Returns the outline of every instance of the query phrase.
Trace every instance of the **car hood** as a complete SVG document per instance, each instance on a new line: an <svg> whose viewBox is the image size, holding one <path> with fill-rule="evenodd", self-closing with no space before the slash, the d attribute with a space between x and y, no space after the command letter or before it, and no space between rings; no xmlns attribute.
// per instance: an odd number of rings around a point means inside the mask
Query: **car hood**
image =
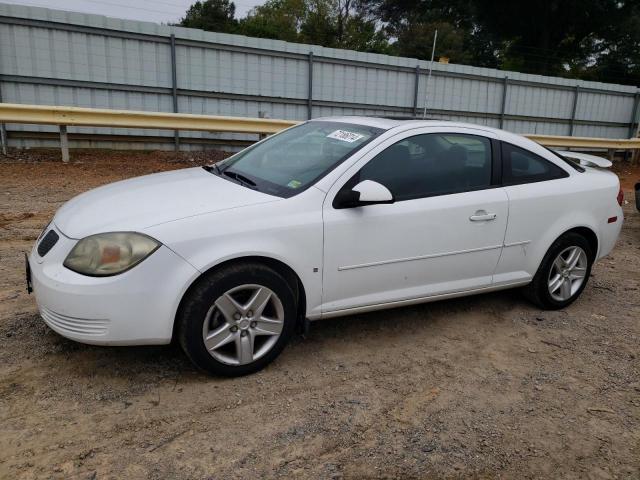
<svg viewBox="0 0 640 480"><path fill-rule="evenodd" d="M151 226L187 217L224 210L280 200L280 198L252 190L208 172L198 167L154 174L117 182L91 190L74 198L62 206L55 215L54 222L61 232L69 237L78 239L92 234L113 231L141 231Z"/></svg>

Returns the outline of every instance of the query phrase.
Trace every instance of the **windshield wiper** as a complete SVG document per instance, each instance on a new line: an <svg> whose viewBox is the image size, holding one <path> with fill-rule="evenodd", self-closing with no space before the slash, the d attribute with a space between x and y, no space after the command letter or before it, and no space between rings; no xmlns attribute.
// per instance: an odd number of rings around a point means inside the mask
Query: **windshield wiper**
<svg viewBox="0 0 640 480"><path fill-rule="evenodd" d="M202 168L211 173L214 173L220 176L224 175L229 177L236 181L242 185L253 189L257 189L257 184L252 180L244 175L234 171L230 171L227 169L222 170L217 164L203 166Z"/></svg>
<svg viewBox="0 0 640 480"><path fill-rule="evenodd" d="M257 185L254 181L243 175L237 172L226 169L221 173L237 181L246 187L255 189Z"/></svg>

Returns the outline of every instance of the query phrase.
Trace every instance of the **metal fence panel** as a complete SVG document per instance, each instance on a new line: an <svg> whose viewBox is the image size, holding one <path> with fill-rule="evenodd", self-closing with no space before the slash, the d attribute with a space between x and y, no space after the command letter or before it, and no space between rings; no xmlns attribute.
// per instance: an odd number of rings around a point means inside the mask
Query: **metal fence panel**
<svg viewBox="0 0 640 480"><path fill-rule="evenodd" d="M586 92L581 92L576 112L576 118L588 121L594 120L624 123L629 123L631 117L633 112L633 105L632 97L627 97L615 95L607 95L606 93Z"/></svg>
<svg viewBox="0 0 640 480"><path fill-rule="evenodd" d="M177 56L177 68L178 88L193 90L279 97L306 98L307 65L305 61L218 50L207 48L188 46L178 46L176 50Z"/></svg>
<svg viewBox="0 0 640 480"><path fill-rule="evenodd" d="M314 71L314 99L328 101L367 104L373 106L397 106L409 108L413 105L413 96L414 74L410 72L378 69L373 67L346 65L318 61Z"/></svg>
<svg viewBox="0 0 640 480"><path fill-rule="evenodd" d="M297 120L330 115L369 115L402 116L421 115L426 99L428 117L500 127L520 133L614 137L625 138L632 129L635 97L640 91L635 87L525 74L453 64L434 64L432 77L427 85L428 62L418 60L210 32L33 7L0 4L0 89L4 102L190 113L255 117L264 112L270 117ZM69 129L69 133L87 136L72 142L73 146L106 144L139 149L142 144L171 148L174 137L165 131L82 127ZM180 148L202 148L203 142L225 142L237 146L238 142L255 140L252 135L180 132ZM49 145L53 140L41 137L25 138L28 131L49 135L56 129L45 126L7 125L12 144L27 146ZM172 51L175 51L175 85L173 79ZM132 135L132 142L127 142L123 135Z"/></svg>
<svg viewBox="0 0 640 480"><path fill-rule="evenodd" d="M571 118L572 107L575 94L573 90L565 90L545 88L539 88L523 85L510 85L507 106L507 113L515 115L525 115L564 119L566 120Z"/></svg>

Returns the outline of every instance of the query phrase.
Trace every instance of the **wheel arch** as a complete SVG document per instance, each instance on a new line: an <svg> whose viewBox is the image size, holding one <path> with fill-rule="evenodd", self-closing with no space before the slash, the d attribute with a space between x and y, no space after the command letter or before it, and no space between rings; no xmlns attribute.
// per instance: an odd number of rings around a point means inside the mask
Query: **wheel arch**
<svg viewBox="0 0 640 480"><path fill-rule="evenodd" d="M550 273L549 269L555 260L554 256L565 250L557 250L551 257L550 255L555 244L568 234L578 235L589 245L590 265L586 268L590 268L597 257L598 253L599 243L598 237L592 228L581 225L569 228L557 235L548 247L531 282L523 290L526 297L535 304L544 309L553 309L564 308L578 298L585 286L588 280L589 273L587 270L586 274L578 288L579 290L567 298L555 298L549 290ZM559 248L565 249L576 241L575 239L566 243Z"/></svg>
<svg viewBox="0 0 640 480"><path fill-rule="evenodd" d="M584 226L578 226L570 229L564 232L556 238L556 240L564 235L568 233L576 233L582 236L586 239L589 244L591 251L592 256L591 261L594 262L598 257L599 240L597 234L590 227Z"/></svg>
<svg viewBox="0 0 640 480"><path fill-rule="evenodd" d="M297 309L297 320L300 324L306 316L306 291L300 276L294 269L281 260L272 257L261 255L247 255L226 259L212 266L195 277L183 293L176 310L174 316L172 332L172 342L176 337L176 331L178 326L176 320L181 310L184 300L201 279L212 272L226 268L230 266L245 263L260 263L267 266L283 276L293 290L298 302Z"/></svg>

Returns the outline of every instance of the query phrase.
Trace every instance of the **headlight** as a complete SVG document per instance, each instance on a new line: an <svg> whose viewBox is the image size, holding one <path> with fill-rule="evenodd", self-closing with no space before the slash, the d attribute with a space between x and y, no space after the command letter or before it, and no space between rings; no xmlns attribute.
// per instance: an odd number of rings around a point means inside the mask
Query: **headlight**
<svg viewBox="0 0 640 480"><path fill-rule="evenodd" d="M81 239L74 247L65 259L63 265L71 270L85 275L96 276L107 276L121 273L131 268L146 258L159 247L160 243L148 236L133 232L114 232L93 235Z"/></svg>

